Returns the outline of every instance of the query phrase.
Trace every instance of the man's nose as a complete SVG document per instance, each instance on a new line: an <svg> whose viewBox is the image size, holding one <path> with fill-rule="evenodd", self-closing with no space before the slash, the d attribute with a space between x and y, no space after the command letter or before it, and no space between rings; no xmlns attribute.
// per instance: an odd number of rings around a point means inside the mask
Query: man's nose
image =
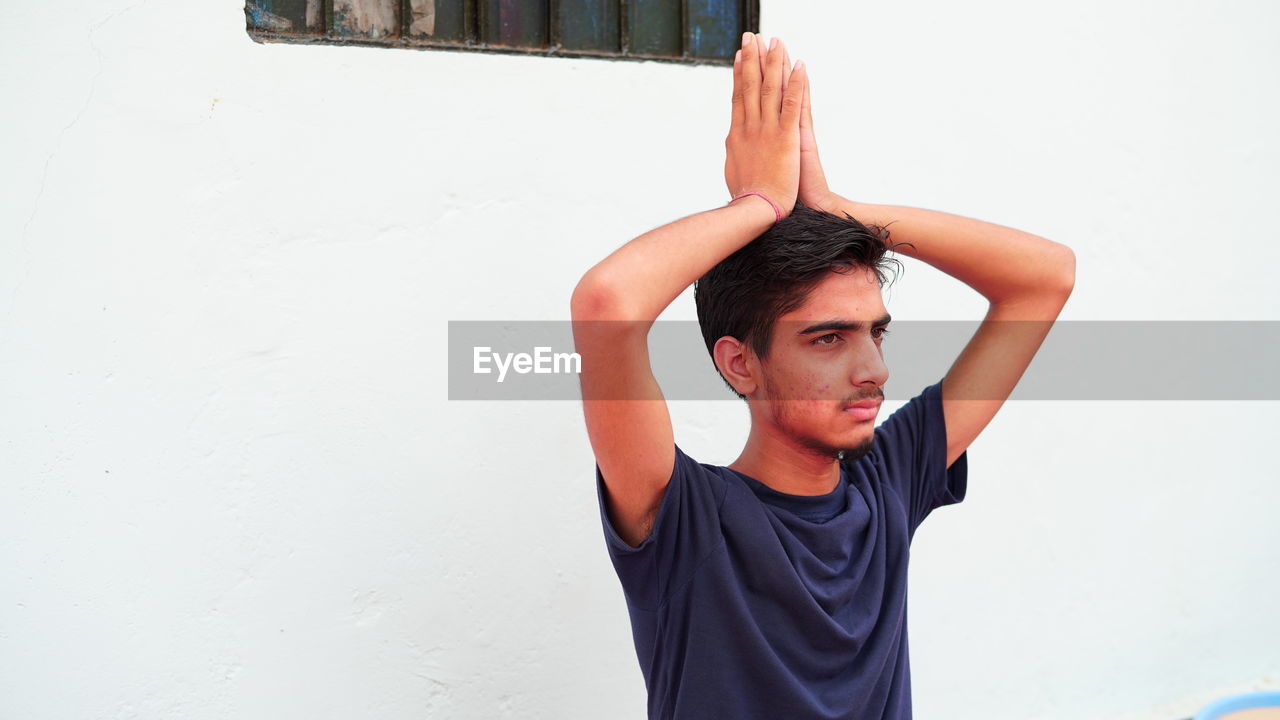
<svg viewBox="0 0 1280 720"><path fill-rule="evenodd" d="M853 385L858 387L867 386L882 387L887 381L889 374L888 368L884 361L881 347L873 338L867 337L858 342L857 352L852 354L850 373L850 379Z"/></svg>

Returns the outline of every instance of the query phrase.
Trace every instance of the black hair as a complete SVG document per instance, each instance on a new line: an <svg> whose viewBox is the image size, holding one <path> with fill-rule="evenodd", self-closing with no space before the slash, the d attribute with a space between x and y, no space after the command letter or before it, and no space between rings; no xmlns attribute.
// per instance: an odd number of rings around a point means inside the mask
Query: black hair
<svg viewBox="0 0 1280 720"><path fill-rule="evenodd" d="M873 270L882 288L887 282L891 265L901 269L901 263L886 252L897 245L889 245L887 228L876 225L866 225L846 213L840 215L807 207L798 200L791 214L777 222L761 235L716 265L695 283L695 302L702 335L714 362L714 345L721 337L729 336L749 345L762 361L768 355L773 327L779 317L802 306L811 292L829 272L848 272L862 267Z"/></svg>

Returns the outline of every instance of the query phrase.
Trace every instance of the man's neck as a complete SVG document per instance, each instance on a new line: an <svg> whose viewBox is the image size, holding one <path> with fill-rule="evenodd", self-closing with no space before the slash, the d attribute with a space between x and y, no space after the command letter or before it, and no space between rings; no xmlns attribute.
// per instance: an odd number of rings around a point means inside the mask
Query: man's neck
<svg viewBox="0 0 1280 720"><path fill-rule="evenodd" d="M739 457L727 467L756 479L770 488L782 493L805 496L825 495L833 491L840 481L840 465L836 458L807 448L799 447L773 434L759 431L754 426L745 447Z"/></svg>

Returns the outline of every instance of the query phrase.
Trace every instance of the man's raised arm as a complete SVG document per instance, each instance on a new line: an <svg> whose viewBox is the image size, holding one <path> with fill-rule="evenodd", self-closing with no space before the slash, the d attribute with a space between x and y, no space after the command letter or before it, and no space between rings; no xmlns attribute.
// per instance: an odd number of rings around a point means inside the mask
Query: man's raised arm
<svg viewBox="0 0 1280 720"><path fill-rule="evenodd" d="M854 202L830 191L819 159L814 134L809 88L807 82L800 125L801 167L798 198L808 206L834 213L847 213L862 222L889 227L894 250L927 263L969 285L989 301L989 310L979 328L943 378L942 394L947 437L947 466L959 457L995 415L1033 359L1074 288L1075 256L1069 247L1023 231L962 216L911 207Z"/></svg>
<svg viewBox="0 0 1280 720"><path fill-rule="evenodd" d="M582 360L580 379L589 438L607 490L607 506L614 527L628 544L639 545L649 534L674 464L674 438L669 413L648 360L647 333L653 322L676 297L712 267L768 229L776 220L775 203L784 216L794 208L799 182L799 122L805 77L802 65L791 71L780 42L763 54L755 41L744 35L744 46L735 59L731 126L726 142L726 182L734 201L726 206L686 217L635 238L589 270L574 289L571 302L575 347Z"/></svg>

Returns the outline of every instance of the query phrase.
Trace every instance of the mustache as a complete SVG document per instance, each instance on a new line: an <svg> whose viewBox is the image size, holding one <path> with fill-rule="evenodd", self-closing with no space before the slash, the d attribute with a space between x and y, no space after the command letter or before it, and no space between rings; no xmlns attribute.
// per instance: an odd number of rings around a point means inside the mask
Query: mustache
<svg viewBox="0 0 1280 720"><path fill-rule="evenodd" d="M884 392L882 388L877 387L873 392L860 394L847 397L842 400L841 407L845 407L870 399L874 399L884 402Z"/></svg>

